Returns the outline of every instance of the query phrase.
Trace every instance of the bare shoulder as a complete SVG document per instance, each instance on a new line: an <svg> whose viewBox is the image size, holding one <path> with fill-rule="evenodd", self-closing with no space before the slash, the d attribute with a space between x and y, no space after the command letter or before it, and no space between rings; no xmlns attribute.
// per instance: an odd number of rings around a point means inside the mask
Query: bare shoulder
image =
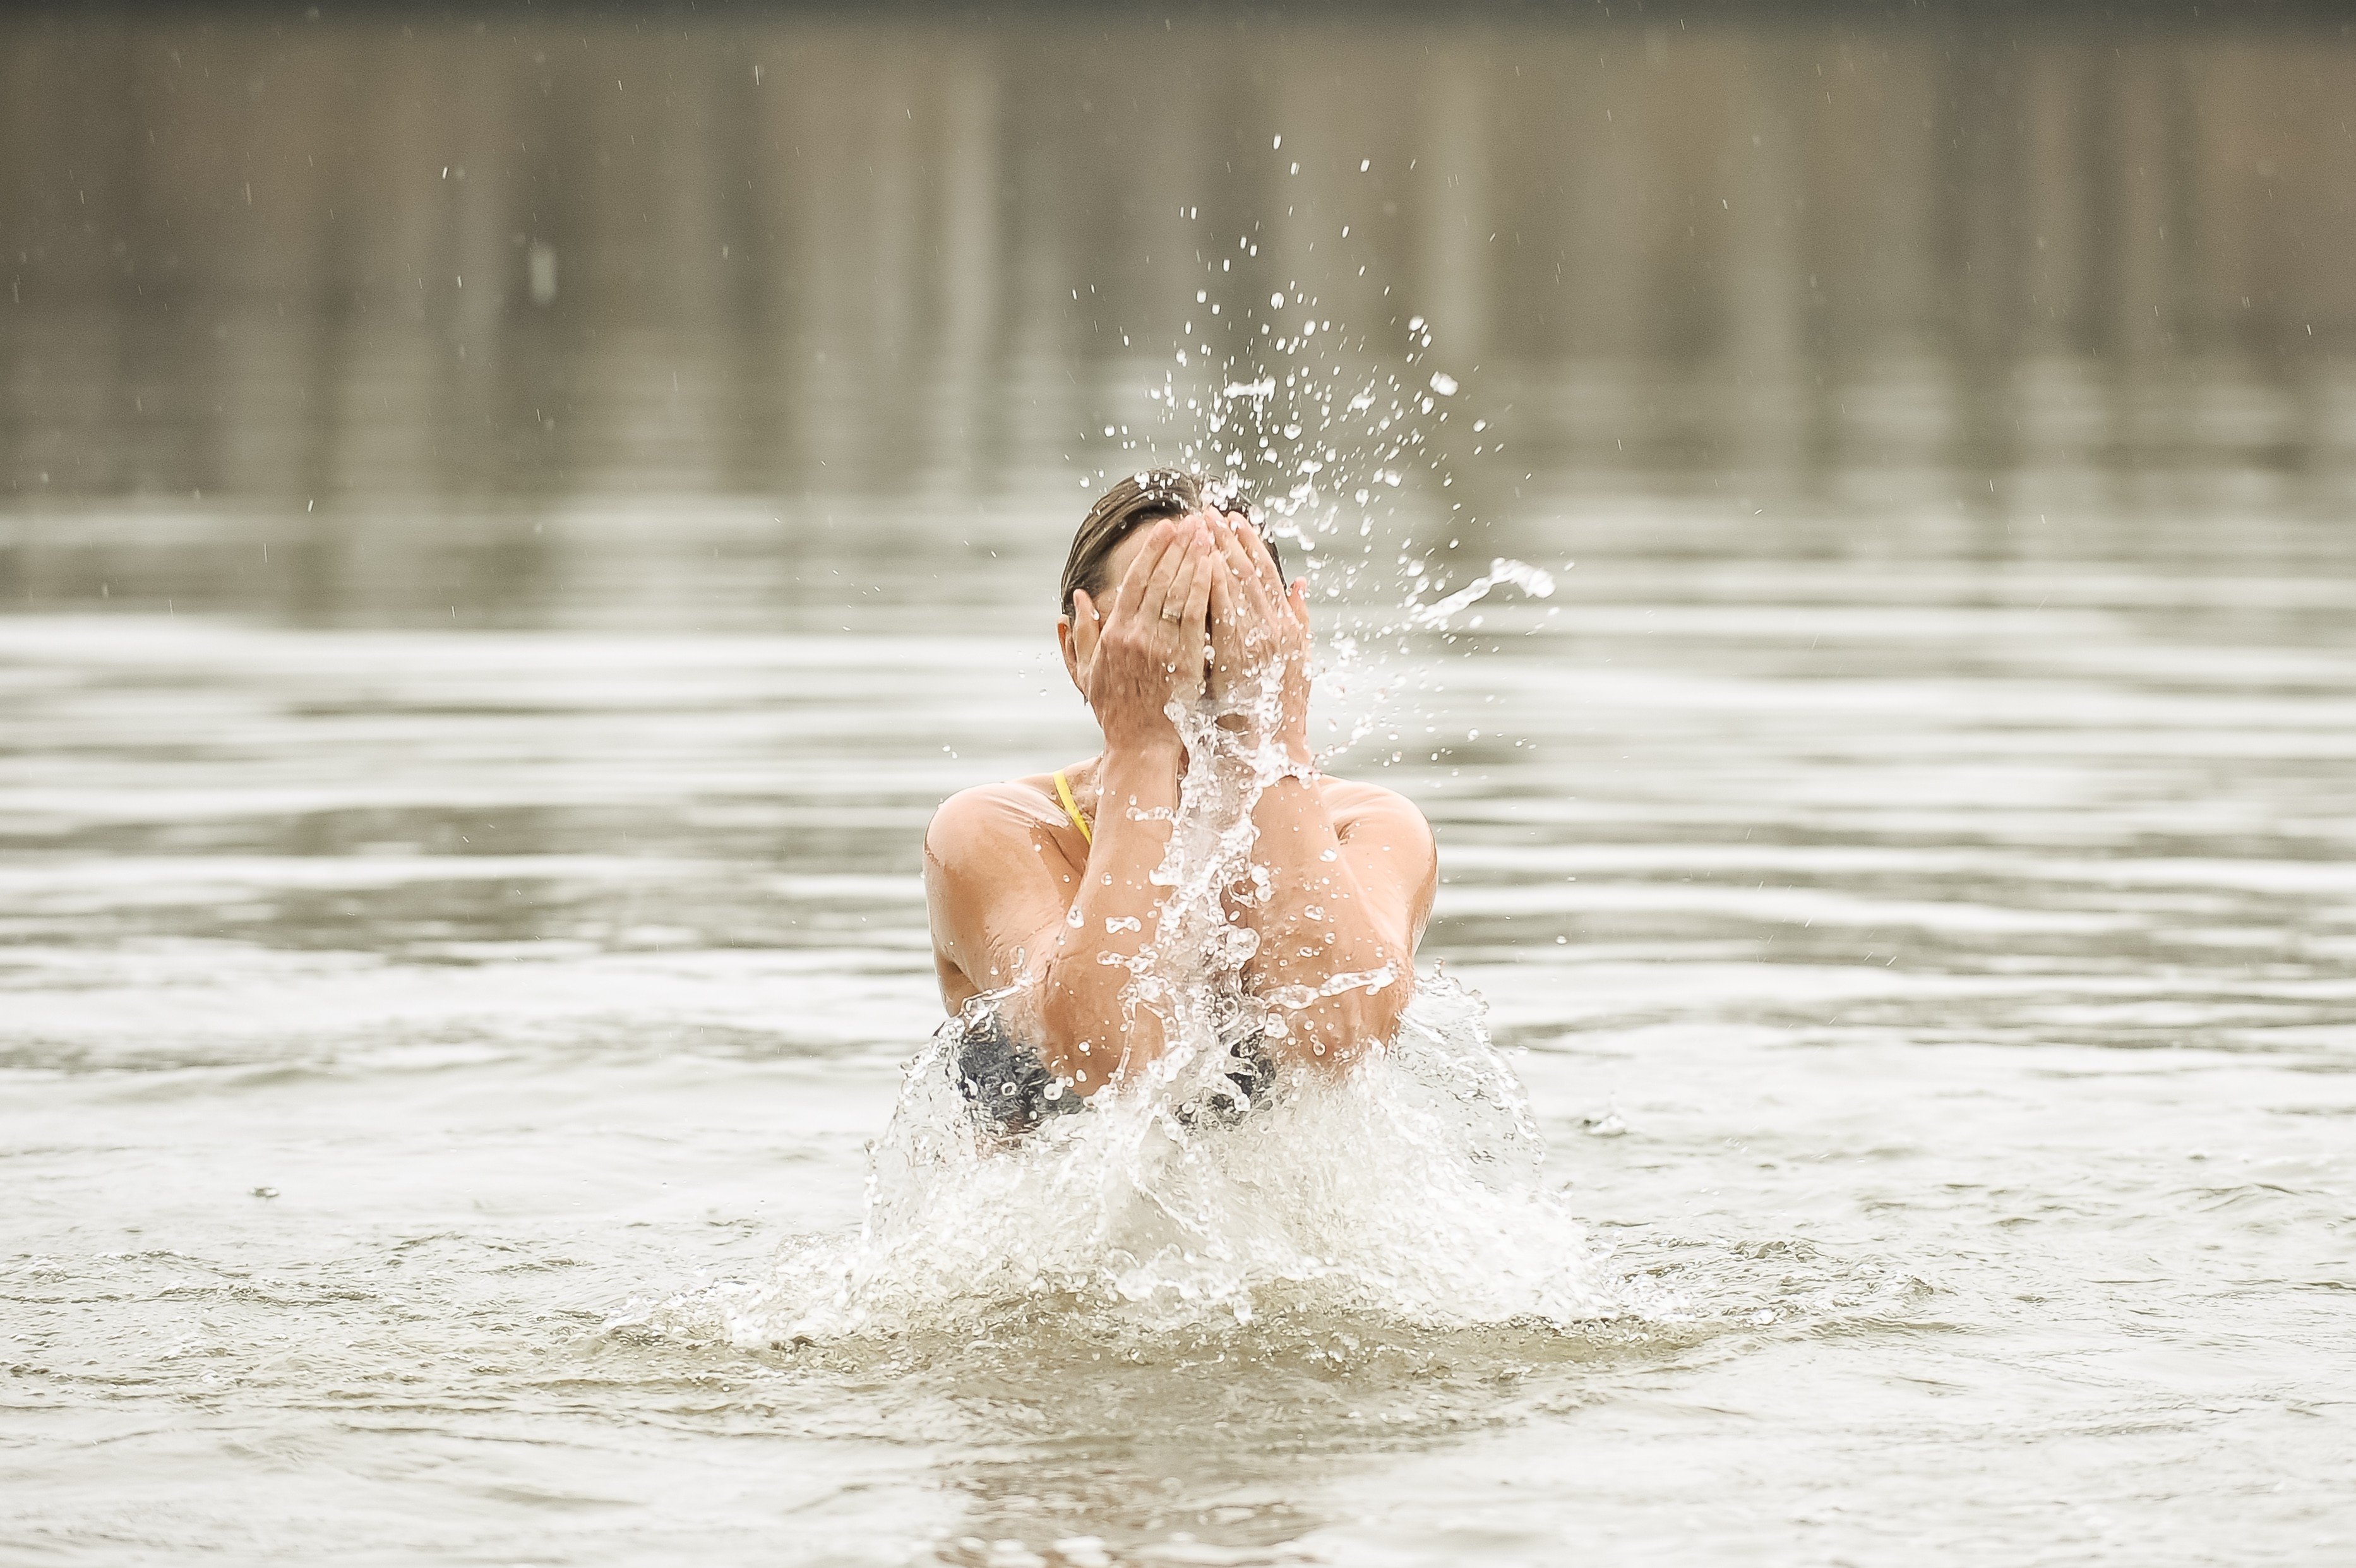
<svg viewBox="0 0 2356 1568"><path fill-rule="evenodd" d="M1035 950L1035 935L1065 913L1079 873L1057 836L1059 812L1032 780L1017 779L969 788L952 796L937 809L925 834L924 880L937 968L945 1003L954 1009L978 990L1004 984L1020 972L1026 946Z"/></svg>
<svg viewBox="0 0 2356 1568"><path fill-rule="evenodd" d="M1379 785L1327 777L1321 785L1326 809L1338 835L1346 839L1369 827L1381 826L1429 846L1432 832L1419 809L1404 794Z"/></svg>
<svg viewBox="0 0 2356 1568"><path fill-rule="evenodd" d="M924 839L926 859L945 865L991 857L1014 850L1032 851L1044 832L1051 836L1060 819L1052 802L1031 781L1019 779L974 786L949 797L935 812Z"/></svg>
<svg viewBox="0 0 2356 1568"><path fill-rule="evenodd" d="M1437 892L1438 857L1433 832L1420 810L1404 795L1377 784L1327 779L1322 785L1326 808L1344 854L1356 872L1365 893L1400 922L1409 950L1419 941Z"/></svg>

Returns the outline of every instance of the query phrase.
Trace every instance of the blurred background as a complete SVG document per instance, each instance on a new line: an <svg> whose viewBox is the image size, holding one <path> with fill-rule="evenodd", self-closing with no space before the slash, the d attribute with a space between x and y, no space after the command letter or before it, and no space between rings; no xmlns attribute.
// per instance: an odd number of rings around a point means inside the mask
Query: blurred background
<svg viewBox="0 0 2356 1568"><path fill-rule="evenodd" d="M1399 503L1413 528L1487 552L1974 557L2345 553L2350 535L2307 527L2356 499L2356 38L2330 8L2189 7L2122 23L2087 8L1768 7L1649 16L1632 4L1452 13L1022 8L989 22L952 7L836 10L340 6L15 11L0 21L0 603L48 607L120 598L327 621L766 623L924 554L979 609L1006 598L989 553L1056 557L1093 478L1149 457L1149 400L1183 338L1216 350L1176 373L1182 390L1258 365L1254 306L1305 288L1365 365L1398 359L1416 317L1494 435L1436 440L1453 493L1419 471Z"/></svg>

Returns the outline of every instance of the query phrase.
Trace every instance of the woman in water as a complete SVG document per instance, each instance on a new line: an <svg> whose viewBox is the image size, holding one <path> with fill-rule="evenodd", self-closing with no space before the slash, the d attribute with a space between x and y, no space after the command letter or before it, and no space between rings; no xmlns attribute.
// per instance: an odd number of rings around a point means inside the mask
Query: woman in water
<svg viewBox="0 0 2356 1568"><path fill-rule="evenodd" d="M1157 940L1170 889L1152 881L1172 839L1188 753L1167 710L1209 698L1221 712L1222 745L1275 772L1251 806L1253 877L1224 890L1226 922L1253 933L1238 980L1247 995L1283 998L1283 1023L1236 1042L1230 1079L1246 1100L1281 1071L1315 1063L1344 1067L1389 1036L1413 988L1413 957L1436 891L1432 832L1417 808L1395 791L1320 775L1308 743L1309 631L1305 578L1286 585L1274 553L1246 515L1212 505L1198 477L1159 470L1120 481L1096 502L1076 535L1063 574L1057 634L1066 669L1104 734L1100 755L1061 770L967 789L943 804L926 834L926 884L939 986L952 1014L978 995L1017 988L983 1016L969 1013L950 1066L969 1098L1003 1130L1016 1132L1137 1079L1166 1051L1171 1015L1132 983L1141 951Z"/></svg>

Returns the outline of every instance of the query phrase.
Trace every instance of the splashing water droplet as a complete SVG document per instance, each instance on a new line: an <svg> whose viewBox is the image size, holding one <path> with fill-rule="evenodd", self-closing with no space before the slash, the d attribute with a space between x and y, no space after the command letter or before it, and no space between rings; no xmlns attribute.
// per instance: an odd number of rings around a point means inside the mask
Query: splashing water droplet
<svg viewBox="0 0 2356 1568"><path fill-rule="evenodd" d="M1434 604L1410 609L1408 618L1415 625L1438 628L1460 611L1479 601L1499 584L1514 584L1533 597L1550 597L1556 587L1551 574L1522 562L1500 558L1493 562L1489 572Z"/></svg>
<svg viewBox="0 0 2356 1568"><path fill-rule="evenodd" d="M1156 1335L1174 1326L1293 1325L1300 1333L1354 1313L1435 1325L1574 1319L1660 1304L1605 1271L1556 1189L1537 1181L1543 1142L1513 1071L1488 1038L1481 999L1451 980L1389 967L1338 973L1274 968L1331 936L1271 941L1231 914L1272 892L1267 867L1255 864L1254 801L1292 766L1248 736L1269 734L1274 694L1266 687L1173 706L1188 757L1166 857L1151 877L1166 899L1141 951L1094 956L1123 969L1123 1014L1055 1069L1035 1052L1037 989L1029 980L971 1001L910 1063L890 1126L874 1144L865 1222L856 1235L788 1249L766 1281L699 1292L665 1310L746 1345L788 1338L920 1335L954 1348L982 1325L1063 1321L1092 1335ZM1403 726L1375 719L1405 689L1430 690L1433 679L1365 651L1446 624L1503 583L1544 598L1555 585L1546 572L1504 558L1461 588L1402 547L1396 576L1373 570L1390 541L1414 539L1415 507L1442 507L1448 426L1418 415L1462 389L1451 374L1366 371L1349 322L1203 322L1206 331L1257 329L1230 358L1188 312L1188 341L1154 372L1153 418L1182 430L1190 464L1261 481L1249 505L1264 532L1297 548L1319 593L1395 585L1406 597L1388 610L1347 598L1318 629L1330 651L1315 676L1357 702L1335 725L1342 747ZM1333 999L1387 993L1406 1007L1379 1049L1333 1032ZM1158 1058L1139 1056L1135 1021L1150 1010L1169 1047ZM1318 306L1290 279L1269 306ZM1105 919L1107 937L1146 931L1136 916ZM992 1049L1023 1070L969 1071ZM1335 908L1330 892L1301 914L1322 925ZM1215 273L1258 248L1243 235ZM1408 331L1429 348L1430 326L1417 315Z"/></svg>

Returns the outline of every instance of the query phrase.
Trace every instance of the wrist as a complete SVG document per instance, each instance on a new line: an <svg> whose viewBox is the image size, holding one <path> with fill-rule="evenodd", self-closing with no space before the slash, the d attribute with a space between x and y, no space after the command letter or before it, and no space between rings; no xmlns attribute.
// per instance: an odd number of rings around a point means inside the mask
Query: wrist
<svg viewBox="0 0 2356 1568"><path fill-rule="evenodd" d="M1115 738L1108 736L1103 766L1108 771L1136 769L1175 769L1183 754L1183 746L1174 728L1167 728L1160 735Z"/></svg>
<svg viewBox="0 0 2356 1568"><path fill-rule="evenodd" d="M1265 748L1275 748L1294 767L1305 769L1314 768L1315 755L1308 740L1306 715L1285 715L1270 725L1261 714L1248 711L1233 711L1221 714L1215 722L1222 733L1237 736L1246 749L1256 753Z"/></svg>

